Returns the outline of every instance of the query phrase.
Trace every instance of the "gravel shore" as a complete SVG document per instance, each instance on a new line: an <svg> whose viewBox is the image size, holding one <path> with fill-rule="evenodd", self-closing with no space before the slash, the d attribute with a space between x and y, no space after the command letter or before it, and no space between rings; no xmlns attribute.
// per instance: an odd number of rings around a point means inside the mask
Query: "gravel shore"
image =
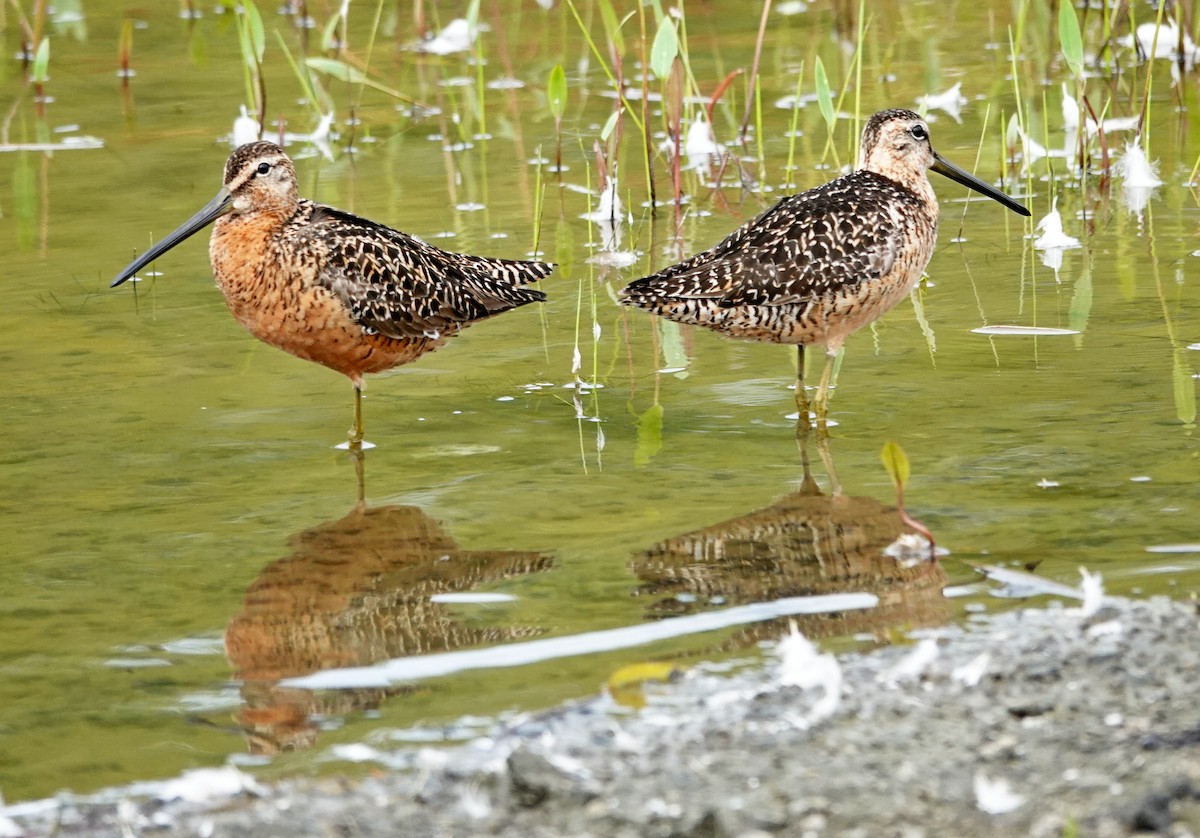
<svg viewBox="0 0 1200 838"><path fill-rule="evenodd" d="M1200 834L1200 627L1194 603L1108 599L1094 615L1063 606L1021 610L927 633L919 644L856 655L804 657L803 641L769 658L767 666L727 674L695 667L670 684L647 687L647 707L629 712L603 696L522 718L485 739L453 749L356 754L385 762L389 768L365 779L303 779L267 785L231 768L189 774L177 781L84 799L61 799L0 809L0 835L519 836L1114 836L1142 833L1182 836ZM810 675L823 672L822 686L805 687Z"/></svg>

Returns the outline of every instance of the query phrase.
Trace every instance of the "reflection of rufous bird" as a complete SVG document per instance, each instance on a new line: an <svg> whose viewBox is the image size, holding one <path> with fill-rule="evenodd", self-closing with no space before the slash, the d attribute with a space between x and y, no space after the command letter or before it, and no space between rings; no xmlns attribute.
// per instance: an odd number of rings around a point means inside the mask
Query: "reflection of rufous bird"
<svg viewBox="0 0 1200 838"><path fill-rule="evenodd" d="M386 695L404 691L403 687L384 690L354 690L318 693L278 686L278 681L324 669L372 664L393 658L537 636L541 630L530 626L465 623L430 598L433 594L466 591L479 586L549 569L554 561L548 553L464 550L444 530L440 523L415 507L390 506L358 509L343 518L300 533L291 540L292 554L265 567L246 593L242 611L231 620L226 631L226 652L237 679L242 680L244 705L237 715L255 750L270 752L308 746L317 734L313 714L351 712L377 706Z"/></svg>
<svg viewBox="0 0 1200 838"><path fill-rule="evenodd" d="M633 559L632 570L641 581L635 595L647 600L646 616L668 617L708 608L776 600L781 598L864 591L878 596L879 604L873 609L796 617L803 633L813 638L869 631L882 637L894 626L930 626L944 623L950 616L942 592L947 577L938 562L922 561L906 568L883 552L906 530L896 510L870 498L841 495L829 497L795 491L763 509L663 541ZM782 623L757 625L734 636L730 646L745 646L760 637L780 637Z"/></svg>
<svg viewBox="0 0 1200 838"><path fill-rule="evenodd" d="M363 376L405 364L437 348L470 324L516 307L545 299L543 292L523 286L547 276L554 267L547 263L486 258L446 252L397 230L299 197L294 164L279 146L269 142L253 142L237 148L226 162L223 188L207 206L125 268L112 284L117 286L173 247L215 221L209 252L215 279L236 319L256 337L295 356L324 365L351 378L355 389L354 425L350 433L351 447L362 447L361 398Z"/></svg>
<svg viewBox="0 0 1200 838"><path fill-rule="evenodd" d="M915 287L930 260L936 240L938 203L926 173L930 168L1028 217L1029 211L1008 196L942 158L931 147L927 123L913 111L895 109L874 114L863 129L859 169L811 190L787 197L734 232L715 247L630 284L621 293L621 301L678 322L700 325L734 338L797 345L800 361L795 399L807 422L808 405L803 383L805 345L825 346L827 357L814 405L819 425L825 425L832 360L848 336L890 310Z"/></svg>

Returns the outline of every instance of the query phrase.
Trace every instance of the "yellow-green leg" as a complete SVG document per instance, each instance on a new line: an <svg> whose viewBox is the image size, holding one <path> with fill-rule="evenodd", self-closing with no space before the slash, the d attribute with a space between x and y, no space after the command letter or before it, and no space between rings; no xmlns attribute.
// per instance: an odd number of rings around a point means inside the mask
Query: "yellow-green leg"
<svg viewBox="0 0 1200 838"><path fill-rule="evenodd" d="M361 450L363 441L364 429L362 414L362 383L356 381L354 384L354 418L353 425L349 432L349 446L351 450Z"/></svg>
<svg viewBox="0 0 1200 838"><path fill-rule="evenodd" d="M816 424L819 431L827 433L829 390L837 354L837 350L827 350L825 361L815 401Z"/></svg>

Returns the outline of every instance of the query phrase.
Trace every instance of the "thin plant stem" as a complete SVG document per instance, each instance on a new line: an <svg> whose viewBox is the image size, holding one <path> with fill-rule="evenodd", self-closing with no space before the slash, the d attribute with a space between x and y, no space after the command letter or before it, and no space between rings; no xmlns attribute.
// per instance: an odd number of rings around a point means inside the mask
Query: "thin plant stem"
<svg viewBox="0 0 1200 838"><path fill-rule="evenodd" d="M744 145L745 138L755 101L761 55L771 8L772 0L763 0L763 4L752 63L750 75L747 81L749 94L739 133L739 142Z"/></svg>

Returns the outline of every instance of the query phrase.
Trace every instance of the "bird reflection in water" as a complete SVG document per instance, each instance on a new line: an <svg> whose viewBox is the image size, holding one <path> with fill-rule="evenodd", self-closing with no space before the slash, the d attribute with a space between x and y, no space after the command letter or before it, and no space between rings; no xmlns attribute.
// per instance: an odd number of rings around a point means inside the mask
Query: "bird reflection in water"
<svg viewBox="0 0 1200 838"><path fill-rule="evenodd" d="M834 489L831 495L822 495L810 471L807 450L809 422L797 422L803 474L800 488L765 508L714 525L664 540L634 558L631 569L641 581L634 594L646 600L646 618L674 617L711 608L796 597L853 592L873 593L880 599L876 608L794 617L801 632L812 638L868 633L883 641L896 628L930 627L947 623L951 613L942 592L948 579L937 561L900 562L884 551L908 530L896 509L872 498L841 495L826 434L817 438ZM777 639L787 628L782 620L751 625L726 640L725 648L740 649L762 639Z"/></svg>
<svg viewBox="0 0 1200 838"><path fill-rule="evenodd" d="M297 534L290 540L291 554L265 567L247 591L241 612L230 621L226 631L226 652L236 679L241 680L243 704L236 717L253 753L270 754L312 746L320 730L316 717L376 709L386 697L406 691L405 687L314 692L280 686L279 680L328 668L367 665L394 658L534 637L542 632L535 626L473 624L458 619L444 606L429 601L433 594L458 592L549 569L554 561L547 552L464 550L444 531L442 524L415 506L368 507L361 501L348 515Z"/></svg>

